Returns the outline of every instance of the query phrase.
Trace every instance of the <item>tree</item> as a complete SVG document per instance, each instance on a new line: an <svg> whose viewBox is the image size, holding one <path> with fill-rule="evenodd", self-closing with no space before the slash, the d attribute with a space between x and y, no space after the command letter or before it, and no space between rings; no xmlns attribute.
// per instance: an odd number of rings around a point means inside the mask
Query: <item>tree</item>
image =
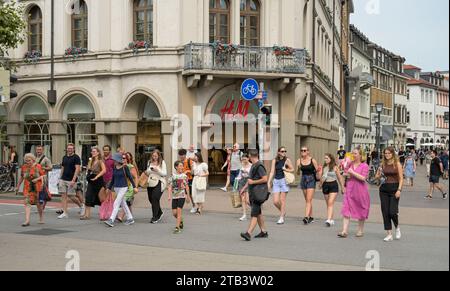
<svg viewBox="0 0 450 291"><path fill-rule="evenodd" d="M8 50L17 48L19 44L21 44L25 41L26 37L26 22L23 16L24 14L24 7L15 1L10 1L0 0L0 66L4 66L4 57L8 55Z"/></svg>

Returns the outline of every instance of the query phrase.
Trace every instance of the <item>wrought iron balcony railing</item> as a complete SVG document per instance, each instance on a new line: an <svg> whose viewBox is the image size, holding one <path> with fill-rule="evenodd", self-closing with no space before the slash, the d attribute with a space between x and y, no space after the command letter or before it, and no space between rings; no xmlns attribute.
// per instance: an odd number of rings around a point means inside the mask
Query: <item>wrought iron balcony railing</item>
<svg viewBox="0 0 450 291"><path fill-rule="evenodd" d="M270 73L277 73L300 74L305 73L307 53L305 49L294 49L288 54L277 53L275 49L271 47L257 47L239 46L226 50L220 50L210 44L203 44L191 43L185 46L185 70L204 70L227 71L259 72Z"/></svg>

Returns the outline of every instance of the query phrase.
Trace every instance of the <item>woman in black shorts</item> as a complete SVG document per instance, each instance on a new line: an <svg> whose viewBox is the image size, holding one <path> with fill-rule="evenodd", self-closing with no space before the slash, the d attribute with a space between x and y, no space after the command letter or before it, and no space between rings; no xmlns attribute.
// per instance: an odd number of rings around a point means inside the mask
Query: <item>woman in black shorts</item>
<svg viewBox="0 0 450 291"><path fill-rule="evenodd" d="M325 223L326 227L332 227L335 223L333 219L334 203L336 198L339 191L339 187L338 183L340 184L342 192L346 191L344 190L344 182L336 163L334 156L330 154L326 154L324 160L322 171L322 175L320 180L319 187L321 188L324 195L327 206L327 219Z"/></svg>

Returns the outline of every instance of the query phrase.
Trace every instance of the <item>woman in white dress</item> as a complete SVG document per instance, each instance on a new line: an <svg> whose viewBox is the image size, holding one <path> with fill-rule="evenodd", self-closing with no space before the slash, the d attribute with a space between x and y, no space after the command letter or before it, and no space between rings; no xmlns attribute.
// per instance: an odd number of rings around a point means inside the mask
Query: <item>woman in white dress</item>
<svg viewBox="0 0 450 291"><path fill-rule="evenodd" d="M201 153L197 152L194 157L194 163L193 170L194 176L192 186L192 191L193 201L197 206L197 210L196 214L201 215L203 209L203 205L205 202L206 184L206 180L209 174L208 167L207 163L204 162Z"/></svg>

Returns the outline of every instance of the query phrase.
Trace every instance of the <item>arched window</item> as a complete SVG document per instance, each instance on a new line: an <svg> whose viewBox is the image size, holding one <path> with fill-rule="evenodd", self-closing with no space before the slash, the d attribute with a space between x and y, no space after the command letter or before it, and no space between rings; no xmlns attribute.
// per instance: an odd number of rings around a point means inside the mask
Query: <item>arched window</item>
<svg viewBox="0 0 450 291"><path fill-rule="evenodd" d="M75 1L72 7L73 13L71 17L72 29L72 46L79 48L88 48L88 11L86 3L82 0L78 1L80 2ZM79 7L73 7L78 3L79 3Z"/></svg>
<svg viewBox="0 0 450 291"><path fill-rule="evenodd" d="M28 29L29 33L28 40L28 49L30 52L34 50L37 50L42 52L42 13L39 7L37 6L33 6L30 10L28 18Z"/></svg>
<svg viewBox="0 0 450 291"><path fill-rule="evenodd" d="M255 0L240 0L240 44L248 46L260 46L260 6L259 1Z"/></svg>
<svg viewBox="0 0 450 291"><path fill-rule="evenodd" d="M133 9L134 13L134 41L147 41L151 43L153 42L153 0L134 0L134 5Z"/></svg>
<svg viewBox="0 0 450 291"><path fill-rule="evenodd" d="M230 37L230 5L228 0L209 0L209 42L212 43L218 40L224 43L229 43Z"/></svg>

